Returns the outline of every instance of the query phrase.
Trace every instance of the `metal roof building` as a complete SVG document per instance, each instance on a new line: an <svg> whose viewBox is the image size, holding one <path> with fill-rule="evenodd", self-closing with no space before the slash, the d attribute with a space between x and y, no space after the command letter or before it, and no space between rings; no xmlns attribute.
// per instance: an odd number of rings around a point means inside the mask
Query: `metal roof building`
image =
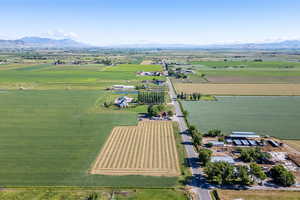
<svg viewBox="0 0 300 200"><path fill-rule="evenodd" d="M235 162L234 159L230 156L212 156L211 158L211 162L226 162L232 164L236 163Z"/></svg>
<svg viewBox="0 0 300 200"><path fill-rule="evenodd" d="M254 132L241 132L235 131L230 135L229 136L229 137L234 138L258 138L261 137Z"/></svg>
<svg viewBox="0 0 300 200"><path fill-rule="evenodd" d="M249 142L251 146L257 146L257 142L254 140L248 140L248 142Z"/></svg>
<svg viewBox="0 0 300 200"><path fill-rule="evenodd" d="M240 140L235 140L237 139L233 140L234 144L238 146L241 146L242 144Z"/></svg>

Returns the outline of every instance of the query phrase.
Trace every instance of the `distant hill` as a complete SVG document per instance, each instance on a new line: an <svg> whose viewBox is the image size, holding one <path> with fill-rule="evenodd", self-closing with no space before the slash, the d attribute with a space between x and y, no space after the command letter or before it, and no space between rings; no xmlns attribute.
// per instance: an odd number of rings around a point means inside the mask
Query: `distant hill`
<svg viewBox="0 0 300 200"><path fill-rule="evenodd" d="M300 49L300 41L298 40L289 40L285 41L268 43L254 43L232 44L218 44L204 45L182 44L156 44L152 43L144 44L132 44L120 45L110 46L113 48L151 48L172 49L242 49L294 49Z"/></svg>
<svg viewBox="0 0 300 200"><path fill-rule="evenodd" d="M15 40L0 40L0 48L49 48L86 48L91 46L89 45L75 41L71 39L61 39L59 40L46 38L36 37L23 37L23 38Z"/></svg>

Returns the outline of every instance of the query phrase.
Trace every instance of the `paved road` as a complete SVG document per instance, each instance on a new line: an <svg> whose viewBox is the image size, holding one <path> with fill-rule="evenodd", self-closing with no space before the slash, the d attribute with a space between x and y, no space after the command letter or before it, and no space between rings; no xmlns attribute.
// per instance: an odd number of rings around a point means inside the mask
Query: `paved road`
<svg viewBox="0 0 300 200"><path fill-rule="evenodd" d="M172 100L172 104L174 105L175 109L176 115L173 119L173 120L178 122L180 131L182 136L182 141L185 147L187 154L187 158L189 166L190 166L193 177L192 178L188 185L192 186L193 190L197 196L199 200L211 200L208 188L209 186L206 182L202 175L201 170L197 162L198 158L198 154L195 150L192 144L192 140L190 136L186 134L187 128L187 126L184 118L179 104L176 100L176 95L173 87L169 79L167 77L167 82L169 89L169 93Z"/></svg>

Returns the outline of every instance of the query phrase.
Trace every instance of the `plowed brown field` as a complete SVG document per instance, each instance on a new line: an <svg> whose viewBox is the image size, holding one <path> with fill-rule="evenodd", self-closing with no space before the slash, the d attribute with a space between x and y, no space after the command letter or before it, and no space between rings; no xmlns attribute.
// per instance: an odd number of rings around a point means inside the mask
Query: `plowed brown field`
<svg viewBox="0 0 300 200"><path fill-rule="evenodd" d="M180 172L178 156L176 148L175 137L173 131L172 122L166 121L146 121L142 122L139 122L138 126L126 126L115 127L109 137L99 155L91 171L92 174L117 175L138 175L161 176L178 176Z"/></svg>
<svg viewBox="0 0 300 200"><path fill-rule="evenodd" d="M186 93L195 93L195 92L204 94L215 95L266 95L273 96L271 95L278 96L278 95L285 96L300 96L300 84L184 84L176 83L175 86L177 93L183 92Z"/></svg>

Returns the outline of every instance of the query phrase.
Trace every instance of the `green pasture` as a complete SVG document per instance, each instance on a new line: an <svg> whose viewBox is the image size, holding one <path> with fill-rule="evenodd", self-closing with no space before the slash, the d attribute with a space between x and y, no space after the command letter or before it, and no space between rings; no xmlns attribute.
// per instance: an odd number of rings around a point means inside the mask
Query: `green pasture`
<svg viewBox="0 0 300 200"><path fill-rule="evenodd" d="M87 186L142 187L172 187L177 184L177 178L137 176L114 176L90 175L88 172L92 164L113 127L121 125L133 125L137 123L137 116L136 112L120 112L116 111L110 112L102 112L97 100L106 93L95 90L70 90L66 91L56 90L47 90L43 91L33 90L17 91L11 90L0 92L0 161L1 165L0 172L0 183L1 187L15 186Z"/></svg>
<svg viewBox="0 0 300 200"><path fill-rule="evenodd" d="M208 101L192 102L184 101L182 102L184 109L188 111L189 114L188 119L191 124L199 128L202 132L206 132L211 129L216 128L221 129L225 134L229 134L232 131L253 131L263 135L269 135L284 139L300 139L299 129L300 131L300 122L299 124L300 114L298 109L300 106L300 97L275 97L237 96L235 97L217 97L218 101Z"/></svg>
<svg viewBox="0 0 300 200"><path fill-rule="evenodd" d="M108 70L102 65L96 65L92 64L86 65L56 65L43 64L39 65L33 65L23 66L19 68L12 68L4 70L1 70L0 77L0 88L9 89L19 88L16 86L21 86L25 88L34 89L64 89L68 86L78 89L103 89L112 85L117 84L137 85L139 81L146 80L152 80L153 78L164 79L164 77L138 76L133 69L141 66L143 69L144 65L124 65L125 68L131 68L131 71L122 71L121 67L115 66L115 70ZM155 68L161 66L153 66Z"/></svg>

